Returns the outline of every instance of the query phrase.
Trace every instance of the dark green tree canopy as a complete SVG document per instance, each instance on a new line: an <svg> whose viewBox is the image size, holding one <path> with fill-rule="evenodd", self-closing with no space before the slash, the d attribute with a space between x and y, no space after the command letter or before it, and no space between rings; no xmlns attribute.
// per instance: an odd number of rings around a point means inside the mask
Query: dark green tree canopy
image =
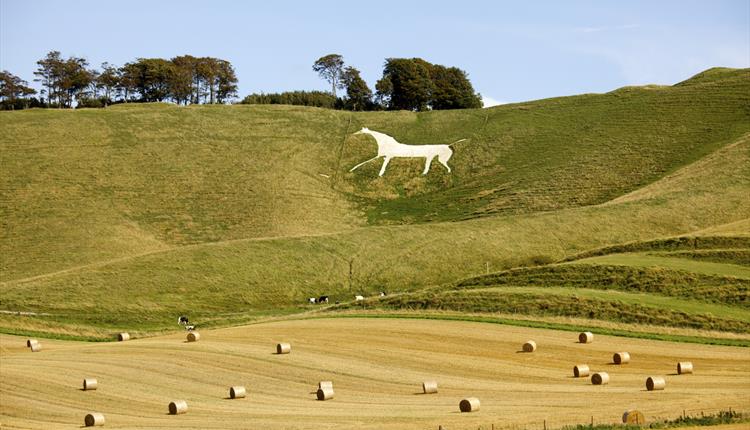
<svg viewBox="0 0 750 430"><path fill-rule="evenodd" d="M420 58L405 59L399 58L390 58L386 60L382 78L376 85L377 99L385 108L411 110L476 108L481 107L481 97L476 94L465 72L458 68L432 64Z"/></svg>
<svg viewBox="0 0 750 430"><path fill-rule="evenodd" d="M356 111L369 110L371 107L372 92L367 85L365 81L361 78L359 70L350 66L345 68L342 77L342 81L347 93L347 98L345 102L345 108Z"/></svg>
<svg viewBox="0 0 750 430"><path fill-rule="evenodd" d="M415 110L422 111L428 108L431 97L433 86L430 76L428 63L420 59L408 59L390 58L386 60L382 79L387 80L377 88L389 89L391 93L380 96L389 100L388 109Z"/></svg>

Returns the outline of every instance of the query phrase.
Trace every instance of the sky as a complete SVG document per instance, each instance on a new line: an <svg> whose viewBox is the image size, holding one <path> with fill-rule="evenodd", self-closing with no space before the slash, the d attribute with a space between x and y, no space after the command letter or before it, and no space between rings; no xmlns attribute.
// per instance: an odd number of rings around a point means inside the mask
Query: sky
<svg viewBox="0 0 750 430"><path fill-rule="evenodd" d="M105 62L121 65L140 57L170 58L178 55L211 56L231 61L238 75L240 99L249 93L300 90L328 90L330 86L311 70L315 60L329 53L342 54L347 65L358 68L371 88L381 76L385 58L420 57L433 63L458 67L467 72L476 91L482 94L486 104L515 102L575 94L605 92L627 85L676 83L710 67L750 67L750 0L659 1L571 0L565 1L435 0L327 1L137 0L119 1L101 0L0 0L0 67L32 83L38 60L54 49L66 56L85 57L94 68Z"/></svg>

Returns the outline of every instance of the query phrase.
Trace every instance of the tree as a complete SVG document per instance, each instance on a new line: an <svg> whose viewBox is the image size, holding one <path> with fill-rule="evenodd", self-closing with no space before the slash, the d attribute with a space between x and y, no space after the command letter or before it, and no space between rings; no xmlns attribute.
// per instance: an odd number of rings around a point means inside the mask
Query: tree
<svg viewBox="0 0 750 430"><path fill-rule="evenodd" d="M238 80L231 64L227 61L223 60L219 60L218 63L217 100L219 103L223 103L237 96L237 84Z"/></svg>
<svg viewBox="0 0 750 430"><path fill-rule="evenodd" d="M345 108L356 111L368 109L372 102L372 92L367 85L365 81L361 78L360 73L356 68L350 66L345 68L342 77L342 83L347 92L347 99L345 103Z"/></svg>
<svg viewBox="0 0 750 430"><path fill-rule="evenodd" d="M380 93L380 98L388 100L388 109L398 109L422 111L428 109L433 87L429 72L429 63L419 59L409 59L387 58L384 69L383 77L376 87Z"/></svg>
<svg viewBox="0 0 750 430"><path fill-rule="evenodd" d="M475 93L466 73L458 68L432 64L420 58L404 59L390 58L386 60L382 78L376 85L378 103L389 109L405 109L409 110L477 108L481 107L481 97Z"/></svg>
<svg viewBox="0 0 750 430"><path fill-rule="evenodd" d="M441 65L432 65L430 69L430 74L433 85L431 107L436 110L445 109L482 108L481 97L475 93L473 88L465 72L455 67L447 68Z"/></svg>
<svg viewBox="0 0 750 430"><path fill-rule="evenodd" d="M101 64L102 70L96 81L98 88L103 91L103 104L106 108L107 104L111 104L120 86L120 73L117 67L105 62Z"/></svg>
<svg viewBox="0 0 750 430"><path fill-rule="evenodd" d="M47 100L48 105L52 105L54 99L58 99L58 105L62 106L59 99L60 95L58 85L63 73L63 62L60 51L50 51L45 58L37 61L39 68L33 73L38 77L33 80L41 83L46 88Z"/></svg>
<svg viewBox="0 0 750 430"><path fill-rule="evenodd" d="M203 57L198 59L196 70L197 74L202 82L204 83L205 87L208 91L209 97L209 103L214 104L215 99L217 83L220 70L219 60L211 57Z"/></svg>
<svg viewBox="0 0 750 430"><path fill-rule="evenodd" d="M73 106L73 100L77 100L84 96L86 89L90 86L94 79L94 75L90 70L86 69L88 62L83 58L71 57L62 64L62 72L59 81L59 88L63 99L62 104L69 108Z"/></svg>
<svg viewBox="0 0 750 430"><path fill-rule="evenodd" d="M126 87L126 99L128 94L136 92L140 95L140 100L144 102L160 102L165 100L171 96L169 83L174 72L174 64L169 61L159 58L139 58L136 62L130 63L126 63L121 70L122 74L121 82Z"/></svg>
<svg viewBox="0 0 750 430"><path fill-rule="evenodd" d="M28 100L24 98L37 92L32 88L28 87L28 82L14 75L7 71L4 70L0 72L0 104L8 107L11 109L15 109L18 100L22 100L21 108L25 108L28 107Z"/></svg>
<svg viewBox="0 0 750 430"><path fill-rule="evenodd" d="M343 72L344 62L342 56L337 54L330 54L318 59L313 65L313 71L317 72L319 76L327 81L331 84L333 97L336 98L336 89L341 87L341 80Z"/></svg>
<svg viewBox="0 0 750 430"><path fill-rule="evenodd" d="M186 105L190 102L193 102L194 89L193 85L196 72L196 58L188 55L171 58L171 61L174 66L172 76L171 74L169 84L172 97L176 103Z"/></svg>

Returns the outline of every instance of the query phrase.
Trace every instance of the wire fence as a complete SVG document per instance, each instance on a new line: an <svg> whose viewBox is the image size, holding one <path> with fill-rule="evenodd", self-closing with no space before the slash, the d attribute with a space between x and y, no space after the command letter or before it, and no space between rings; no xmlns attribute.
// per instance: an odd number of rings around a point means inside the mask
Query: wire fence
<svg viewBox="0 0 750 430"><path fill-rule="evenodd" d="M577 421L551 418L539 420L531 420L521 424L504 422L500 419L496 422L491 422L486 424L460 425L440 425L434 429L441 430L560 430L564 428L591 427L606 425L620 425L624 426L622 416L606 415L592 415L588 417L583 417ZM677 411L672 414L649 414L648 409L641 410L645 416L645 423L640 423L640 427L668 428L670 423L675 427L684 426L678 422L691 418L696 419L710 417L715 417L718 422L721 417L727 418L734 417L732 422L739 422L740 417L746 420L750 417L750 411L744 410L737 410L733 405L721 408L687 408ZM700 421L690 425L701 425ZM722 424L717 422L705 425ZM638 424L628 424L634 426Z"/></svg>

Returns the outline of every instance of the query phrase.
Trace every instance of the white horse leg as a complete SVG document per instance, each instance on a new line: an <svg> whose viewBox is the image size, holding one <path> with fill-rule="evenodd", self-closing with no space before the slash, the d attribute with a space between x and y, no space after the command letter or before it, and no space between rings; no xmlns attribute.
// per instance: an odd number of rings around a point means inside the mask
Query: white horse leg
<svg viewBox="0 0 750 430"><path fill-rule="evenodd" d="M433 156L427 156L425 162L425 166L424 170L422 174L425 175L428 173L433 157L434 159L434 154Z"/></svg>
<svg viewBox="0 0 750 430"><path fill-rule="evenodd" d="M442 153L438 154L438 159L441 164L445 166L449 173L451 172L451 168L447 164L453 153L449 148L448 151L440 152Z"/></svg>
<svg viewBox="0 0 750 430"><path fill-rule="evenodd" d="M390 157L386 156L384 159L384 161L379 173L379 176L383 176L383 175L390 160Z"/></svg>

